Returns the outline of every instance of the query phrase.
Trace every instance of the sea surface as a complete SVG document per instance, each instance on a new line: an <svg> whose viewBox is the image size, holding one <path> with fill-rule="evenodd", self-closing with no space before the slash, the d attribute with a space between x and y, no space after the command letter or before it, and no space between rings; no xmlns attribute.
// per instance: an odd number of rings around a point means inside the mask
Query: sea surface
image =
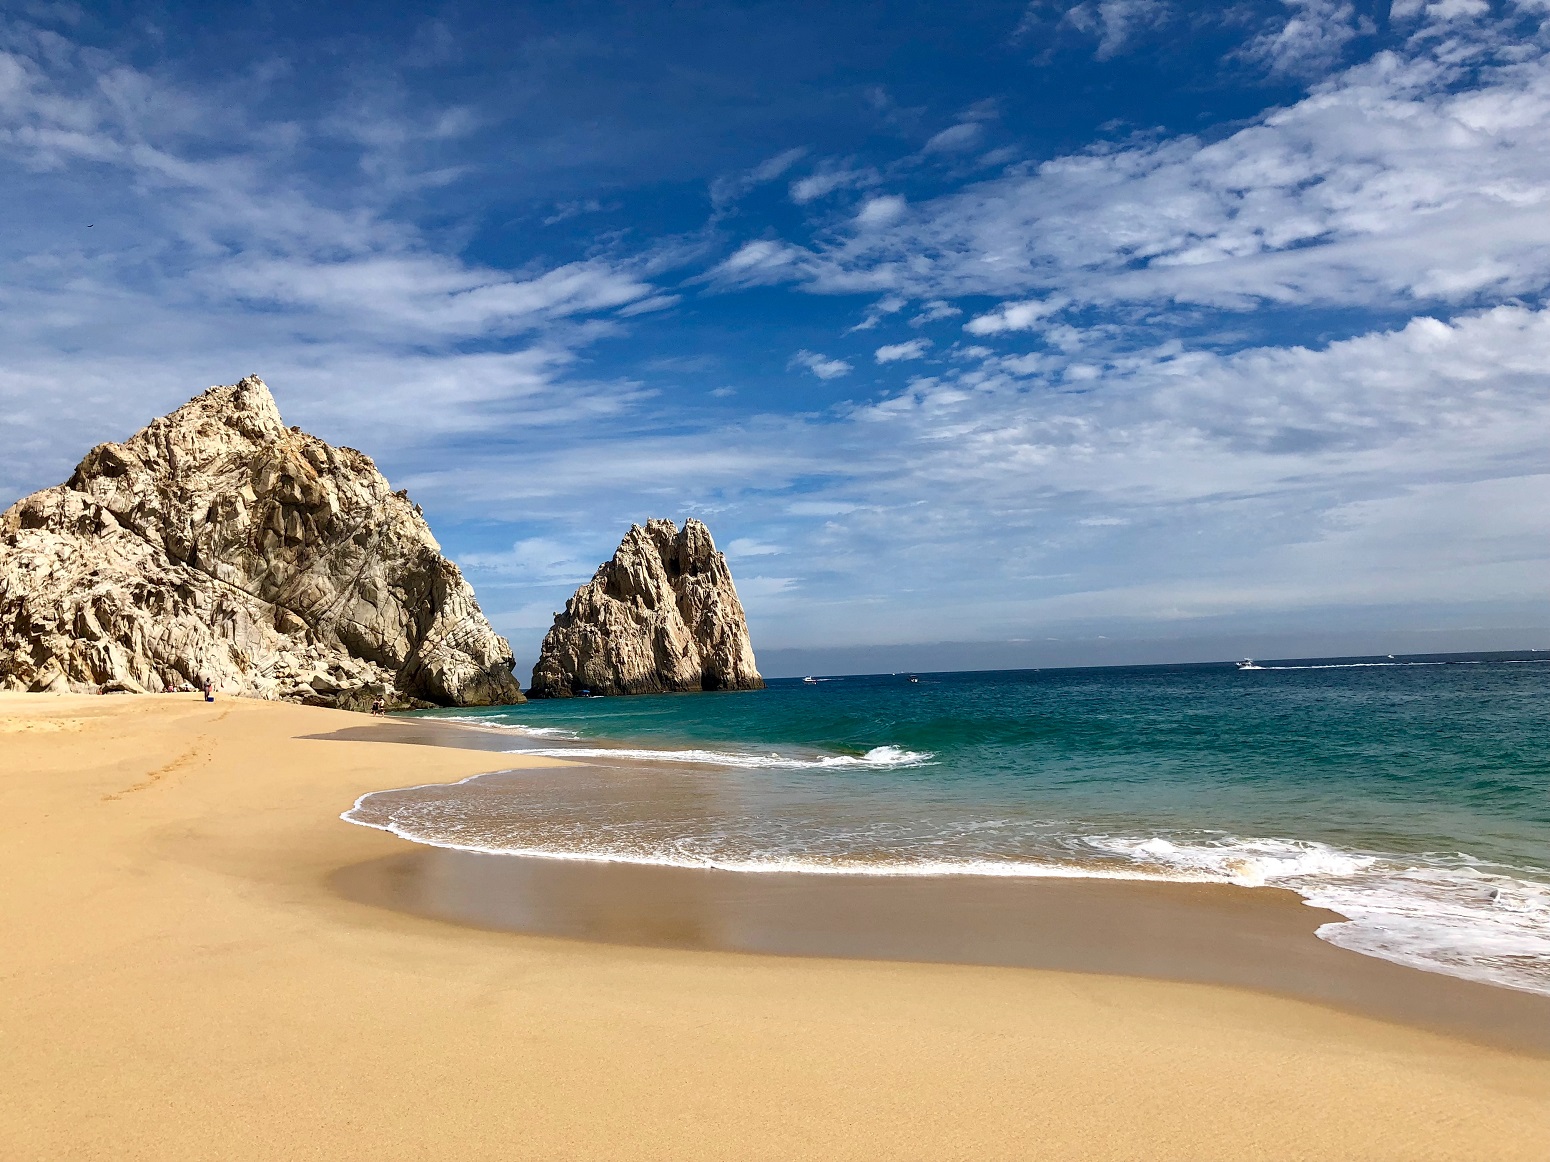
<svg viewBox="0 0 1550 1162"><path fill-rule="evenodd" d="M1045 876L1183 880L1286 887L1348 919L1319 929L1330 943L1411 966L1550 995L1550 653L1525 653L907 675L839 676L777 680L759 692L552 701L426 715L509 730L512 751L584 760L587 767L513 773L365 795L344 818L437 846L543 856L811 874Z"/></svg>

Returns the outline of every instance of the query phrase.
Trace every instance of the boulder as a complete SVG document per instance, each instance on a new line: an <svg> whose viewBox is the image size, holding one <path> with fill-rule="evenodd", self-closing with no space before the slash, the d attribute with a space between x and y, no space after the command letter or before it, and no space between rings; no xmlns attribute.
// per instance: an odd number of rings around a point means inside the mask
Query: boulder
<svg viewBox="0 0 1550 1162"><path fill-rule="evenodd" d="M634 524L611 559L567 601L545 638L529 692L531 697L566 697L585 692L600 695L762 689L742 607L723 553L717 551L708 528L691 518L680 531L670 519L652 519L643 527Z"/></svg>
<svg viewBox="0 0 1550 1162"><path fill-rule="evenodd" d="M257 376L213 388L128 439L92 448L66 483L28 496L0 514L0 690L151 691L209 680L228 693L363 709L380 695L390 706L499 704L522 701L509 644L494 632L457 567L443 557L417 505L391 487L368 456L285 426L270 391Z"/></svg>

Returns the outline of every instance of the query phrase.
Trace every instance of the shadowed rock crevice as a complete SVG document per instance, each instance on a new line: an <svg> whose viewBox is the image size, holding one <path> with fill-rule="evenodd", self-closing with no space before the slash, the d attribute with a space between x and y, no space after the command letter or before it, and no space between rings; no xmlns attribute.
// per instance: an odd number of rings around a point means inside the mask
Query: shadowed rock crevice
<svg viewBox="0 0 1550 1162"><path fill-rule="evenodd" d="M529 692L532 697L567 697L584 691L603 695L763 688L747 630L745 616L723 554L717 551L707 526L691 518L680 531L671 520L653 519L644 528L634 524L614 555L569 600L545 638Z"/></svg>
<svg viewBox="0 0 1550 1162"><path fill-rule="evenodd" d="M444 558L418 507L390 487L369 457L285 426L266 384L252 376L232 386L215 387L121 443L92 448L65 484L27 496L0 515L0 689L148 691L209 678L227 692L362 709L380 694L391 704L481 705L521 701L510 647L489 625L458 568Z"/></svg>

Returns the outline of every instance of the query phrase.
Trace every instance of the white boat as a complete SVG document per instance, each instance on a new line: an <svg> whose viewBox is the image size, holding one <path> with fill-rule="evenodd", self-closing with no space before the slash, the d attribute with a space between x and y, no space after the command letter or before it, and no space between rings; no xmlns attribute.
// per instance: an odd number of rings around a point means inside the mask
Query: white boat
<svg viewBox="0 0 1550 1162"><path fill-rule="evenodd" d="M807 676L802 679L804 684L817 684L819 680L813 676Z"/></svg>

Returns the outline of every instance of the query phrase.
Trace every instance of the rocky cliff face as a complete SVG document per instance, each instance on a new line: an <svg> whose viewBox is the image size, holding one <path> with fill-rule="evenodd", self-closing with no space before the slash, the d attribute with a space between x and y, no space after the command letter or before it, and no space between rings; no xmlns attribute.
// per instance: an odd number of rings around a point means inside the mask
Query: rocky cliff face
<svg viewBox="0 0 1550 1162"><path fill-rule="evenodd" d="M510 646L490 627L457 567L443 557L417 506L391 487L366 455L285 427L268 388L255 376L231 386L215 387L120 444L102 444L88 453L67 483L27 496L0 515L0 689L151 691L208 678L226 692L363 709L380 693L392 704L479 705L521 701Z"/></svg>
<svg viewBox="0 0 1550 1162"><path fill-rule="evenodd" d="M567 697L584 690L605 695L681 691L762 689L741 605L723 554L717 551L707 527L690 518L680 532L671 520L653 519L644 528L633 525L611 560L571 597L546 636L529 693L533 697Z"/></svg>

